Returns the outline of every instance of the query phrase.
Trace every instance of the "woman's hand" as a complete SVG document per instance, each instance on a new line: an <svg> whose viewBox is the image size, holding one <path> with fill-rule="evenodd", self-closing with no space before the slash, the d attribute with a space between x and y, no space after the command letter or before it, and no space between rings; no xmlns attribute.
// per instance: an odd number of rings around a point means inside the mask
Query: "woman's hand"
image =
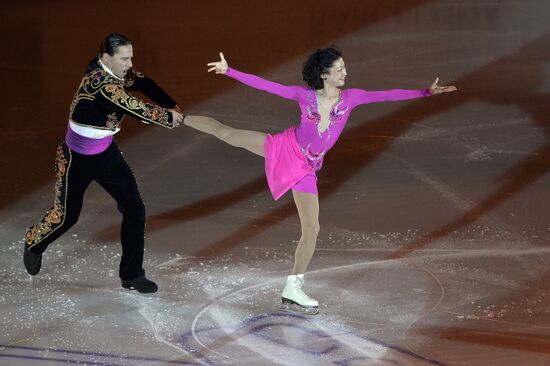
<svg viewBox="0 0 550 366"><path fill-rule="evenodd" d="M432 95L450 92L457 91L457 88L454 86L438 86L437 83L439 82L439 78L437 77L434 82L430 85L429 90L429 91Z"/></svg>
<svg viewBox="0 0 550 366"><path fill-rule="evenodd" d="M172 123L173 127L179 127L182 123L184 119L184 115L174 109L169 109L169 110L172 115Z"/></svg>
<svg viewBox="0 0 550 366"><path fill-rule="evenodd" d="M224 74L227 72L228 68L228 64L224 57L224 56L222 52L219 53L220 59L220 61L216 62L211 62L206 65L209 67L208 72L215 71L216 74Z"/></svg>

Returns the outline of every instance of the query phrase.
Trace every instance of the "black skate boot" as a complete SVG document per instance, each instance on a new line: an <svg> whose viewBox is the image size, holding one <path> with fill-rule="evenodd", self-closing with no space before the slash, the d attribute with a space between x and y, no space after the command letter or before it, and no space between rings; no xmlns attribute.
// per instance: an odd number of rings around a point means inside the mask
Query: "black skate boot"
<svg viewBox="0 0 550 366"><path fill-rule="evenodd" d="M29 274L33 276L39 273L41 266L42 258L42 254L37 254L29 250L29 246L25 242L24 249L23 260L26 270Z"/></svg>
<svg viewBox="0 0 550 366"><path fill-rule="evenodd" d="M121 280L122 287L131 290L136 290L141 293L154 293L158 291L158 287L156 283L148 279L144 276L143 276L130 280Z"/></svg>

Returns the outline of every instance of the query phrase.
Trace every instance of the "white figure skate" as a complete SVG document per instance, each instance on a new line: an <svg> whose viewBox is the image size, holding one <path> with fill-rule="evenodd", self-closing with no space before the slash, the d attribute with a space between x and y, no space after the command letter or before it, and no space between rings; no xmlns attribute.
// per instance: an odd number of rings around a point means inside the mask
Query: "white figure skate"
<svg viewBox="0 0 550 366"><path fill-rule="evenodd" d="M305 294L302 289L304 281L304 274L299 274L297 275L291 275L287 277L286 284L282 292L282 299L281 310L288 310L310 315L315 315L319 313L318 305L318 301Z"/></svg>

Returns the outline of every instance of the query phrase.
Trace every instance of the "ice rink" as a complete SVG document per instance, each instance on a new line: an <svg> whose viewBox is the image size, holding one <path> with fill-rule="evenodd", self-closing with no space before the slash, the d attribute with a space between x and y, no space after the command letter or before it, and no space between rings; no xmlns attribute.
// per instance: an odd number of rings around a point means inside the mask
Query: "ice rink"
<svg viewBox="0 0 550 366"><path fill-rule="evenodd" d="M0 62L2 120L0 202L0 365L305 365L397 365L550 366L550 93L550 4L547 0L327 1L103 1L89 3L62 1L5 1L0 4L2 56ZM300 226L291 193L275 202L267 190L262 159L185 126L171 131L126 118L117 140L136 177L147 211L145 270L159 285L159 293L145 296L119 287L120 215L113 199L95 183L88 189L79 222L44 252L42 271L33 278L26 273L22 261L24 229L37 223L53 201L55 149L64 137L70 103L87 65L104 37L113 30L127 35L134 44L134 67L155 79L178 103L184 113L210 116L235 127L275 133L299 122L298 104L242 85L228 77L206 73L206 65L223 51L231 67L288 85L301 85L301 68L306 56L317 48L335 44L342 48L348 72L345 86L370 90L427 88L437 76L460 91L418 100L372 104L355 109L337 145L330 151L318 176L321 230L316 251L305 278L305 292L319 300L320 313L316 317L279 312L280 291L292 266Z"/></svg>

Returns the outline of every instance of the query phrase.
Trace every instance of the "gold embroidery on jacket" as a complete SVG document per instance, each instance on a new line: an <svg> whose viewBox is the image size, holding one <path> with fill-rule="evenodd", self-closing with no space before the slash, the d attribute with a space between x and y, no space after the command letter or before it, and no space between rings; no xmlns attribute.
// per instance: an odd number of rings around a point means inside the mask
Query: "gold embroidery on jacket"
<svg viewBox="0 0 550 366"><path fill-rule="evenodd" d="M102 94L107 98L120 107L146 122L150 122L162 125L168 127L172 127L168 120L169 114L165 109L145 102L128 94L124 89L124 88L117 84L109 84L101 89Z"/></svg>
<svg viewBox="0 0 550 366"><path fill-rule="evenodd" d="M102 129L100 126L89 126L85 124L80 124L72 118L75 109L79 101L84 100L92 101L96 98L98 93L135 117L142 120L147 123L153 123L170 128L174 127L169 121L170 113L166 110L158 106L144 102L128 94L125 90L123 86L124 81L119 80L109 75L104 70L96 69L84 77L73 99L70 109L69 118L76 123L85 126ZM106 127L110 130L114 130L119 126L122 121L124 116L118 117L114 112L107 116ZM134 71L135 76L144 78L143 74Z"/></svg>
<svg viewBox="0 0 550 366"><path fill-rule="evenodd" d="M116 130L119 126L122 120L118 120L115 111L107 116L107 120L106 125L107 129L114 130Z"/></svg>
<svg viewBox="0 0 550 366"><path fill-rule="evenodd" d="M74 119L72 117L75 109L79 101L84 100L93 101L103 85L109 83L116 82L116 79L112 78L105 71L98 69L90 73L85 76L82 80L74 96L70 107L69 116L70 119ZM90 127L96 127L95 125Z"/></svg>

